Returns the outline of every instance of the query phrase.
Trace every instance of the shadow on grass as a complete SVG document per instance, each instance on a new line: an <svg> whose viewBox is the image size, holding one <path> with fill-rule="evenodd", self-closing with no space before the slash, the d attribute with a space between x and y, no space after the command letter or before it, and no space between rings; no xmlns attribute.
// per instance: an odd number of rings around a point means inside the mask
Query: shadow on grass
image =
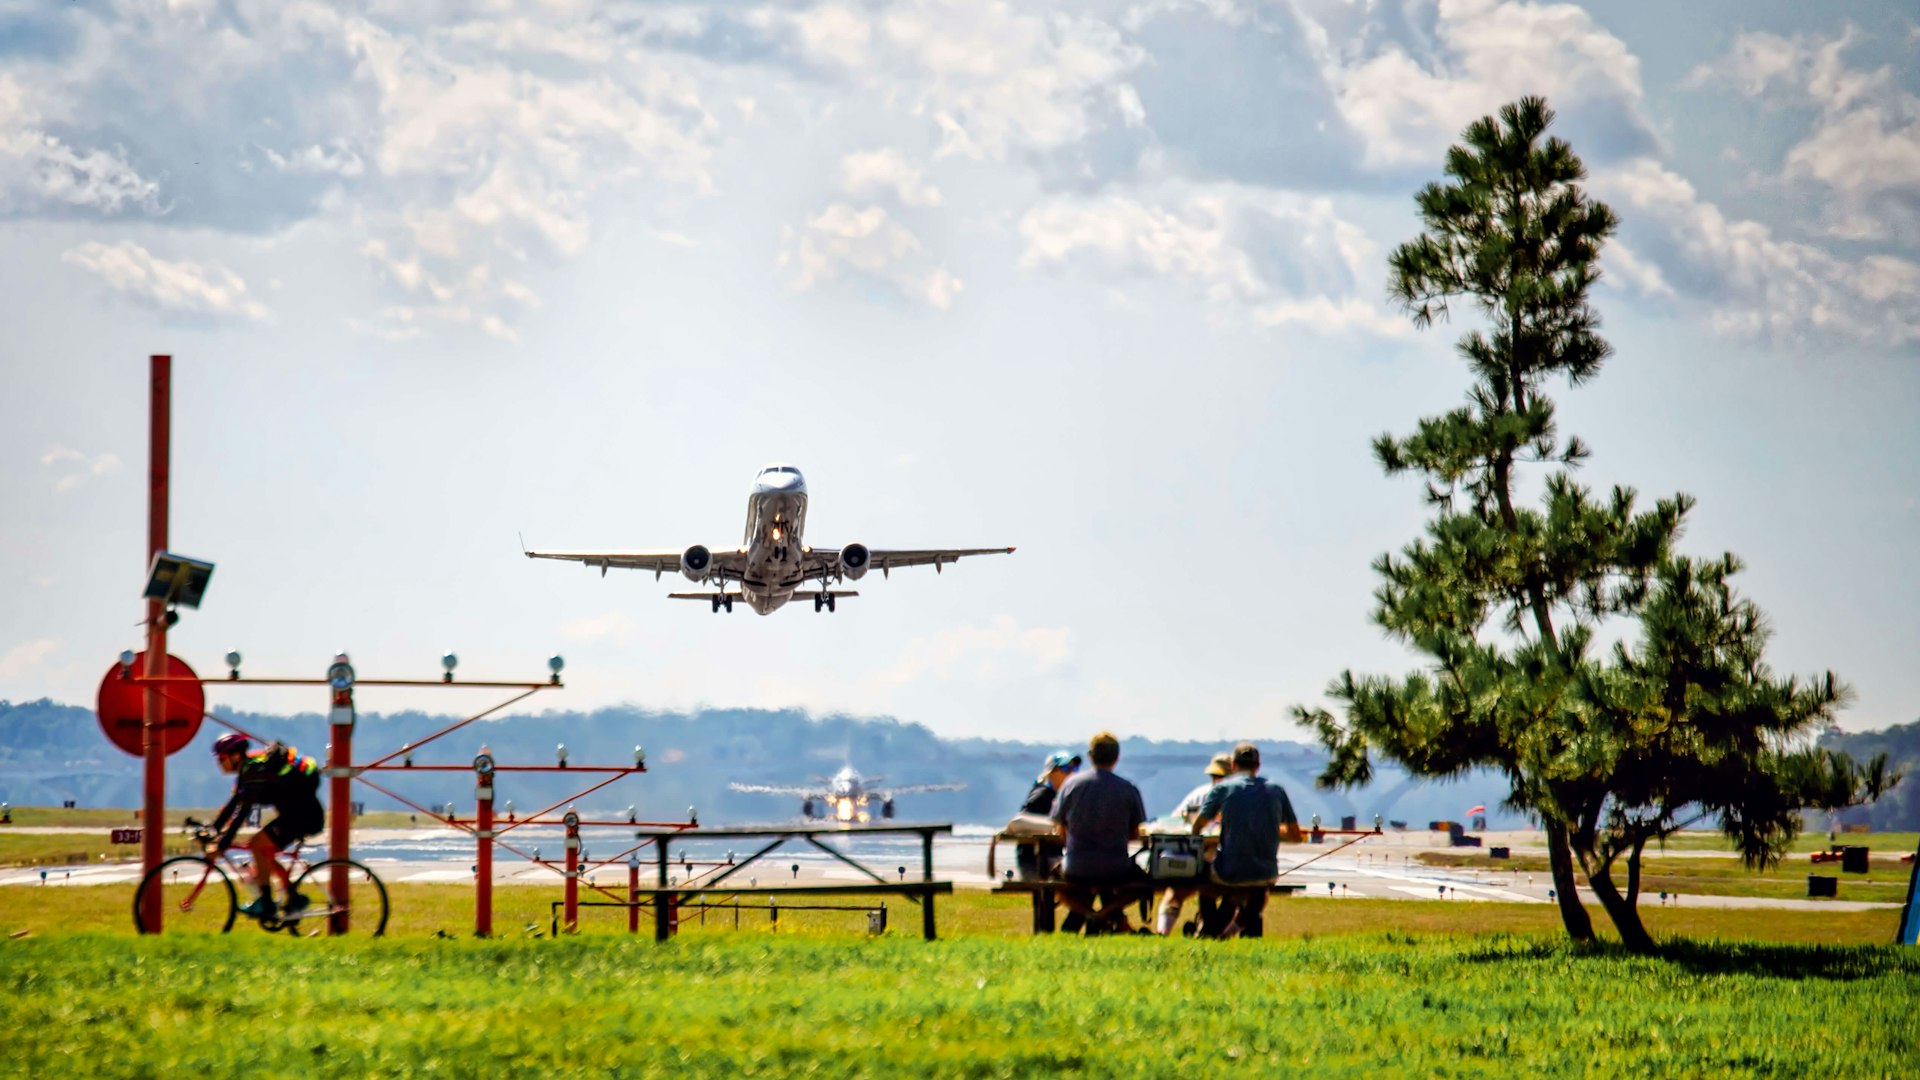
<svg viewBox="0 0 1920 1080"><path fill-rule="evenodd" d="M1615 942L1578 943L1515 938L1489 944L1463 954L1462 959L1470 963L1499 963L1517 961L1547 961L1564 958L1622 961L1638 960L1671 965L1697 975L1744 975L1770 978L1843 982L1899 975L1920 978L1920 950L1890 945L1817 945L1782 943L1702 941L1673 938L1661 942L1654 953L1640 955Z"/></svg>

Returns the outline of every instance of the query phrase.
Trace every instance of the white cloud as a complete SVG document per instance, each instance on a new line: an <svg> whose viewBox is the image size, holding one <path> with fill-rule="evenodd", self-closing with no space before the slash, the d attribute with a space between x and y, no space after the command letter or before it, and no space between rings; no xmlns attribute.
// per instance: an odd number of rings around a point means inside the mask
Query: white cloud
<svg viewBox="0 0 1920 1080"><path fill-rule="evenodd" d="M909 207L939 207L942 203L942 196L938 189L925 181L920 170L908 163L898 151L891 148L852 153L842 159L839 169L839 182L843 191L852 196L867 197L877 193L890 193L902 204Z"/></svg>
<svg viewBox="0 0 1920 1080"><path fill-rule="evenodd" d="M58 639L42 638L21 643L0 654L0 679L16 679L38 674L41 666L60 646Z"/></svg>
<svg viewBox="0 0 1920 1080"><path fill-rule="evenodd" d="M218 265L160 259L132 240L110 245L92 240L62 254L62 260L92 272L114 291L161 310L183 314L263 320L270 314L265 306L250 297L245 282L232 271Z"/></svg>
<svg viewBox="0 0 1920 1080"><path fill-rule="evenodd" d="M1668 259L1692 282L1687 290L1712 308L1715 327L1728 334L1789 340L1814 331L1854 338L1870 345L1895 348L1920 339L1920 266L1905 259L1878 255L1852 263L1807 244L1782 239L1763 223L1728 218L1717 206L1702 199L1688 181L1655 161L1644 159L1595 175L1592 186L1598 195L1640 211L1628 223L1669 249Z"/></svg>
<svg viewBox="0 0 1920 1080"><path fill-rule="evenodd" d="M283 155L271 149L264 150L269 162L279 171L292 174L335 175L348 179L360 177L365 171L365 164L361 157L342 141L336 141L327 145L311 145L290 155Z"/></svg>
<svg viewBox="0 0 1920 1080"><path fill-rule="evenodd" d="M848 204L835 202L807 221L802 229L784 229L780 264L796 269L795 287L807 290L822 282L837 279L851 271L888 284L904 296L942 310L949 308L965 284L942 267L927 267L920 257L921 245L915 234L877 205L857 210Z"/></svg>
<svg viewBox="0 0 1920 1080"><path fill-rule="evenodd" d="M893 664L866 679L875 688L893 688L921 681L987 680L1049 673L1063 667L1072 655L1072 632L1065 627L1022 627L1012 617L1001 615L986 625L961 626L906 640Z"/></svg>
<svg viewBox="0 0 1920 1080"><path fill-rule="evenodd" d="M1525 94L1543 95L1558 105L1616 111L1637 129L1646 127L1639 114L1642 97L1639 61L1620 40L1600 27L1583 9L1569 4L1508 3L1501 0L1414 0L1406 6L1408 17L1430 17L1432 36L1403 42L1384 39L1370 4L1360 7L1335 0L1294 0L1295 14L1346 123L1362 140L1364 166L1382 168L1434 163L1466 124Z"/></svg>
<svg viewBox="0 0 1920 1080"><path fill-rule="evenodd" d="M616 610L599 616L573 620L558 626L559 633L570 641L588 642L606 639L624 639L634 633L635 625L631 617L624 611Z"/></svg>
<svg viewBox="0 0 1920 1080"><path fill-rule="evenodd" d="M54 206L69 206L111 213L130 207L158 211L159 183L141 175L128 161L123 149L79 149L43 130L23 88L11 75L0 74L0 211L32 211Z"/></svg>
<svg viewBox="0 0 1920 1080"><path fill-rule="evenodd" d="M54 492L62 494L73 490L93 478L118 473L122 467L122 460L112 452L90 456L72 448L57 444L50 447L39 459L41 466L55 473Z"/></svg>
<svg viewBox="0 0 1920 1080"><path fill-rule="evenodd" d="M1361 295L1363 283L1377 282L1381 259L1362 229L1338 216L1330 201L1233 185L1176 186L1147 199L1118 194L1048 199L1027 212L1018 225L1024 248L1021 266L1035 270L1074 268L1109 278L1164 278L1186 283L1210 302L1267 326L1298 325L1326 332L1359 331L1387 336L1405 333L1404 324Z"/></svg>
<svg viewBox="0 0 1920 1080"><path fill-rule="evenodd" d="M1115 27L1090 16L1035 12L1004 0L913 0L870 12L832 5L781 16L796 29L799 44L807 57L835 67L870 86L883 100L898 101L931 120L943 134L940 154L1001 159L1016 151L1053 149L1081 140L1101 125L1100 110L1139 104L1123 79L1147 60L1144 50L1127 42Z"/></svg>
<svg viewBox="0 0 1920 1080"><path fill-rule="evenodd" d="M1830 234L1850 240L1920 240L1920 97L1901 88L1890 66L1868 71L1848 67L1842 56L1855 40L1851 28L1834 39L1787 37L1766 33L1745 33L1736 38L1726 57L1693 71L1688 84L1727 83L1747 97L1810 105L1819 110L1810 133L1785 153L1783 177L1819 185L1829 196L1823 225Z"/></svg>

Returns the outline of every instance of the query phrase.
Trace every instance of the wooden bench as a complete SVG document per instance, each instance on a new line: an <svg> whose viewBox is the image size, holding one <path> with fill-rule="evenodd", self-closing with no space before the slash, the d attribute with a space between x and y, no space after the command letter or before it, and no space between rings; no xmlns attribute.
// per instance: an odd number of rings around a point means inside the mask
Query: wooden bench
<svg viewBox="0 0 1920 1080"><path fill-rule="evenodd" d="M900 895L921 906L923 938L930 941L936 938L935 908L932 899L935 895L952 895L953 883L949 881L905 881L894 883L853 882L762 886L741 886L642 888L632 890L636 899L643 897L650 899L659 911L657 918L658 938L663 941L669 934L666 909L657 903L660 896L670 897L673 906L689 905L713 898L749 895L777 897L783 895Z"/></svg>
<svg viewBox="0 0 1920 1080"><path fill-rule="evenodd" d="M1031 898L1033 913L1032 929L1034 933L1055 933L1059 890L1068 885L1060 878L1036 879L1013 878L997 882L990 891L997 895L1028 894ZM1248 890L1246 886L1225 886L1204 878L1177 880L1142 880L1139 888L1150 891L1141 901L1143 919L1147 914L1147 904L1167 888L1193 889L1197 895L1210 898L1228 898ZM1268 887L1271 894L1290 896L1306 889L1304 884L1276 883Z"/></svg>

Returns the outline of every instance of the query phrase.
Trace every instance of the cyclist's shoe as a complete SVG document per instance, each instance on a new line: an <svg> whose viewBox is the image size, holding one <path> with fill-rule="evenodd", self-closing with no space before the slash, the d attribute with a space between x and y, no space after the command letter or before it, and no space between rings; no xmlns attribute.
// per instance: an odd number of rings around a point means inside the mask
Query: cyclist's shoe
<svg viewBox="0 0 1920 1080"><path fill-rule="evenodd" d="M241 906L238 910L239 914L252 918L259 919L272 918L276 913L276 904L270 896L262 895L247 904Z"/></svg>
<svg viewBox="0 0 1920 1080"><path fill-rule="evenodd" d="M290 892L280 912L281 919L290 921L298 918L310 907L310 901L306 895L298 892Z"/></svg>

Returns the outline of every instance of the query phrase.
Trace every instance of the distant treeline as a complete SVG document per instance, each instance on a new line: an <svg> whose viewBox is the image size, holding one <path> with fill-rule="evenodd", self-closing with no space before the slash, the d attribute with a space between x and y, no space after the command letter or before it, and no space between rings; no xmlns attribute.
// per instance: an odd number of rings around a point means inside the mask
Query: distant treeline
<svg viewBox="0 0 1920 1080"><path fill-rule="evenodd" d="M1888 755L1889 767L1904 772L1905 778L1884 797L1871 805L1849 809L1840 816L1841 822L1870 824L1875 831L1920 831L1920 720L1875 731L1853 733L1831 730L1819 741L1823 747L1848 753L1857 761L1866 761L1882 751Z"/></svg>
<svg viewBox="0 0 1920 1080"><path fill-rule="evenodd" d="M630 764L635 744L646 747L648 774L620 781L582 801L582 808L621 813L630 804L643 819L680 820L691 805L705 824L779 820L799 814L799 799L729 791L730 780L795 786L830 775L846 763L895 785L965 781L964 791L900 796L900 818L988 825L1002 823L1017 810L1047 751L1083 748L1088 731L1063 731L1051 742L942 738L924 726L888 718L812 717L798 711L712 709L689 713L655 712L629 706L586 712L552 712L476 722L414 753L415 764L468 764L484 744L502 764L552 764L562 742L573 766ZM140 799L140 762L107 743L91 710L44 700L0 704L0 799L18 805L138 806ZM1285 785L1303 819L1319 813L1329 826L1348 814L1369 825L1374 814L1419 829L1436 820L1465 820L1467 808L1485 803L1493 828L1522 828L1524 821L1497 806L1505 783L1482 775L1451 782L1413 781L1397 770L1382 767L1366 789L1328 793L1312 786L1326 759L1319 747L1249 735L1265 750L1265 774ZM1226 748L1221 742L1125 739L1119 772L1140 785L1151 813L1165 814L1198 782L1209 755ZM1879 829L1920 828L1920 723L1880 732L1829 737L1858 757L1884 745L1916 778L1879 806L1864 811ZM217 772L207 747L223 729L208 721L188 748L168 760L169 804L215 806L227 797L231 781ZM358 761L389 752L456 722L459 718L406 712L360 714L354 737ZM324 759L329 732L323 716L222 713L247 730ZM378 783L424 805L453 804L470 814L475 786L467 773L380 773ZM546 806L594 782L583 773L502 776L496 798L522 812ZM371 809L404 809L403 805L359 784L354 795Z"/></svg>

